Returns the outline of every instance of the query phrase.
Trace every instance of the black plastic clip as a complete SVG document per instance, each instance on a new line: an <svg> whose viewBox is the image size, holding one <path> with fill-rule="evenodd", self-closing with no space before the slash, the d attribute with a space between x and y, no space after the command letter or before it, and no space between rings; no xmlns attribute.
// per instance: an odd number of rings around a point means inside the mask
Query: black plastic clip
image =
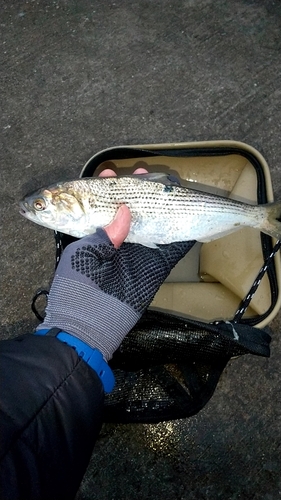
<svg viewBox="0 0 281 500"><path fill-rule="evenodd" d="M41 315L38 311L36 307L36 303L38 298L43 295L45 295L46 299L47 300L49 293L48 291L43 289L39 289L34 296L32 300L31 307L32 310L38 320L43 321L44 318Z"/></svg>

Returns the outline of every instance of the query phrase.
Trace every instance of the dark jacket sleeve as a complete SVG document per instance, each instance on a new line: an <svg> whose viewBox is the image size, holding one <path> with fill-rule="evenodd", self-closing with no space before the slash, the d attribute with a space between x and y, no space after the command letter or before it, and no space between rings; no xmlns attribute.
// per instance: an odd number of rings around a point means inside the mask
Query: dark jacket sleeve
<svg viewBox="0 0 281 500"><path fill-rule="evenodd" d="M70 499L75 496L89 461L95 441L101 428L104 394L102 385L96 373L84 361L79 358L74 350L53 337L28 335L0 342L0 464L1 498L15 500L19 499L28 500L38 499L55 500Z"/></svg>

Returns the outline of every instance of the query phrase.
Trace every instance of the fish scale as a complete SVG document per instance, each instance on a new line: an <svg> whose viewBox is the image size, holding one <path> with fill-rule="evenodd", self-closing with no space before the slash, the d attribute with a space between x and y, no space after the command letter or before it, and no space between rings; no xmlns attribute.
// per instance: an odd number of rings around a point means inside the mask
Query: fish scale
<svg viewBox="0 0 281 500"><path fill-rule="evenodd" d="M94 233L96 229L111 223L119 206L125 204L129 207L132 215L131 227L126 241L153 247L157 245L179 241L196 240L202 242L211 241L246 226L256 228L278 239L281 239L281 223L277 220L281 215L281 204L253 205L193 189L181 186L165 174L145 174L119 177L86 178L68 182L63 182L38 191L32 195L27 196L21 203L22 215L42 225L76 237L80 237Z"/></svg>

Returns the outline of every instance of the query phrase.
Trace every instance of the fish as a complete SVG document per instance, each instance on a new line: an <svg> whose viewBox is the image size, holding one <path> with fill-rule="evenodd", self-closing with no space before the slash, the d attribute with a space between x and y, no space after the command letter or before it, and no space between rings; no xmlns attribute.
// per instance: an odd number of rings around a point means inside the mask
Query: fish
<svg viewBox="0 0 281 500"><path fill-rule="evenodd" d="M179 185L179 180L170 175L155 173L112 177L84 178L58 183L26 196L20 203L20 213L28 219L42 226L79 238L95 233L96 229L108 225L113 219L119 207L124 203L128 206L132 215L130 230L125 242L137 243L154 248L160 245L174 242L195 240L199 242L209 242L245 227L252 227L277 239L281 239L281 222L277 220L281 215L281 203L272 203L261 205L254 205Z"/></svg>

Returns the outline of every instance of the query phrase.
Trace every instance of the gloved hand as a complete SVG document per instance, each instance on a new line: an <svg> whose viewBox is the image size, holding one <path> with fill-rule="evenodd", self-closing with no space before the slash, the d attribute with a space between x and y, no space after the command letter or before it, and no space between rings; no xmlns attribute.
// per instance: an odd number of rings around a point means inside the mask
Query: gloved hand
<svg viewBox="0 0 281 500"><path fill-rule="evenodd" d="M137 244L122 243L128 234L130 225L130 211L124 204L119 210L113 222L106 229L98 229L94 235L87 236L67 246L64 251L56 271L49 295L44 322L36 330L56 327L73 335L102 353L104 358L108 361L119 346L126 335L136 323L150 303L159 288L178 261L190 250L195 242L183 242L166 245L162 245L157 249L145 247Z"/></svg>

